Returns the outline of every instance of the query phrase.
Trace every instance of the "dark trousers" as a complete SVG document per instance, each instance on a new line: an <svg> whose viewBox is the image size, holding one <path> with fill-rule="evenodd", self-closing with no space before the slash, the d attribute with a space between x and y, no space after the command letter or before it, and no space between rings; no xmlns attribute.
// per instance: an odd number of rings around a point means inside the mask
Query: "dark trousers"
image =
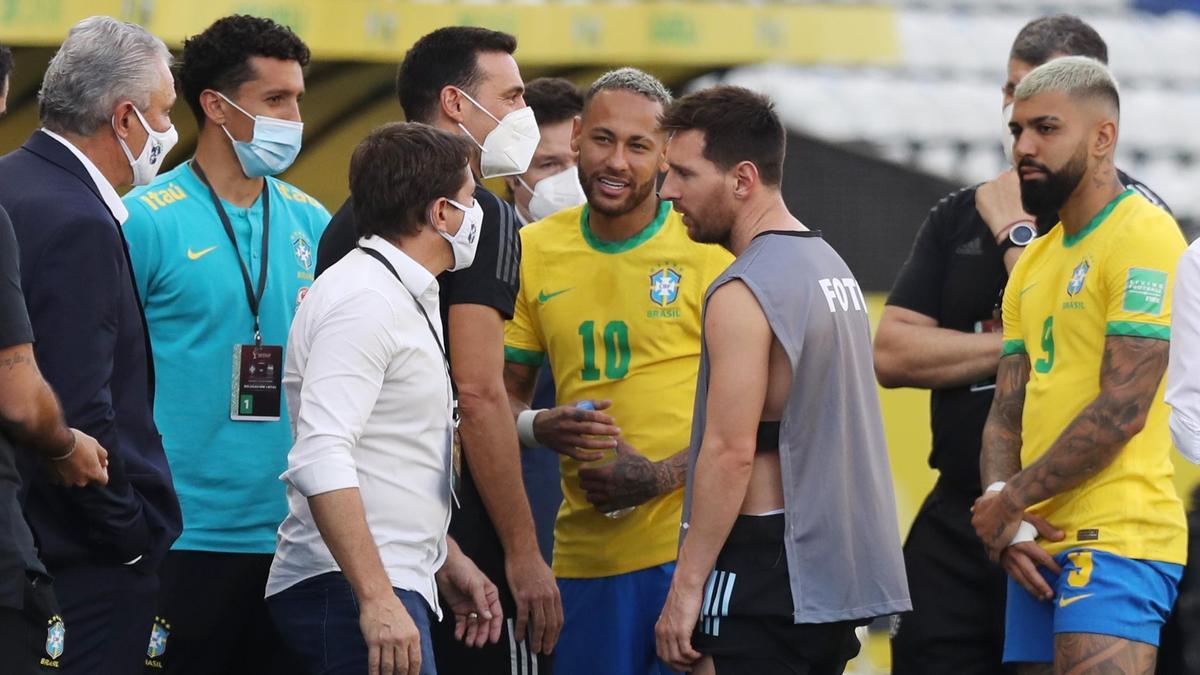
<svg viewBox="0 0 1200 675"><path fill-rule="evenodd" d="M341 572L331 572L307 579L266 599L274 621L285 641L302 659L308 671L316 675L360 675L368 669L368 653L359 622L359 606L349 583ZM424 599L413 591L393 589L419 630L422 656L421 675L437 675L430 635L430 611ZM468 675L462 672L448 675Z"/></svg>
<svg viewBox="0 0 1200 675"><path fill-rule="evenodd" d="M947 488L939 483L926 499L911 528L904 551L913 611L900 616L892 640L893 675L1006 675L1012 672L1001 664L1004 636L1006 573L986 557L983 547L970 523L970 510L976 495Z"/></svg>
<svg viewBox="0 0 1200 675"><path fill-rule="evenodd" d="M174 675L237 675L244 673L290 675L304 672L300 660L283 642L272 620L264 598L264 590L273 555L269 554L245 554L198 551L170 551L160 570L161 584L154 627L147 635L150 641L145 650L145 671L147 675L166 673Z"/></svg>
<svg viewBox="0 0 1200 675"><path fill-rule="evenodd" d="M4 673L11 675L31 675L58 671L56 665L65 647L65 625L61 619L58 603L50 580L37 574L26 579L21 608L0 607L0 664Z"/></svg>
<svg viewBox="0 0 1200 675"><path fill-rule="evenodd" d="M58 672L64 675L141 675L153 621L158 584L158 576L124 565L103 565L53 569L55 590L67 632Z"/></svg>

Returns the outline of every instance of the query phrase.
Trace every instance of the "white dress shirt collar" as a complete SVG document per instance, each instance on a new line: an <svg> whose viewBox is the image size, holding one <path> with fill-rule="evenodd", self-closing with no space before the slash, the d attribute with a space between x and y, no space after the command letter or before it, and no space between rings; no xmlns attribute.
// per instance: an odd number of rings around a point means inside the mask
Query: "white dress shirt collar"
<svg viewBox="0 0 1200 675"><path fill-rule="evenodd" d="M379 235L368 238L360 238L358 242L359 246L372 249L380 253L392 264L406 289L415 297L420 298L428 292L436 283L436 277L396 246Z"/></svg>
<svg viewBox="0 0 1200 675"><path fill-rule="evenodd" d="M128 218L128 211L117 192L91 160L67 139L44 127L40 130L51 138L65 146L82 164L92 179L105 204L118 223L123 224Z"/></svg>

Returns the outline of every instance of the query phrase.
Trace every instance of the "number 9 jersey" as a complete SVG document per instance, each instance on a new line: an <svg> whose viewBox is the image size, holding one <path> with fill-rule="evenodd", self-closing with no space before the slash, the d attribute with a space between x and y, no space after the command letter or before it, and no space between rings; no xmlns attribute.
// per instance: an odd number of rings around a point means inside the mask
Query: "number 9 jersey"
<svg viewBox="0 0 1200 675"><path fill-rule="evenodd" d="M1030 245L1020 258L1006 286L1003 303L1004 355L1027 354L1031 372L1024 399L1021 462L1026 468L1046 452L1080 412L1098 396L1106 337L1116 335L1169 341L1172 291L1176 266L1187 245L1172 217L1131 188L1114 199L1078 233L1066 234L1061 223ZM1182 505L1174 489L1167 407L1161 381L1143 429L1129 440L1110 465L1084 483L1030 508L1067 534L1063 542L1038 542L1051 553L1084 547L1135 559L1184 564L1186 560L1186 523Z"/></svg>
<svg viewBox="0 0 1200 675"><path fill-rule="evenodd" d="M505 360L537 367L547 362L553 372L559 406L583 400L612 400L611 413L628 443L655 462L687 449L699 363L702 302L708 286L734 259L724 248L691 242L679 214L663 201L653 222L631 238L620 242L600 241L589 231L587 206L568 209L521 229L520 287L513 317L505 329ZM577 475L581 462L563 456L560 461L564 498L556 523L553 568L559 578L593 578L622 574L667 563L676 558L683 490L658 497L618 520L603 516L586 499Z"/></svg>

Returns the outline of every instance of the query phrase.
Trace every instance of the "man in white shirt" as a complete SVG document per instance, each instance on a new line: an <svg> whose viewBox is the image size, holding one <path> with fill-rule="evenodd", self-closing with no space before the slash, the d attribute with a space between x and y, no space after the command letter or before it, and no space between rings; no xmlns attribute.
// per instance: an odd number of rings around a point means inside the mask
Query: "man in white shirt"
<svg viewBox="0 0 1200 675"><path fill-rule="evenodd" d="M1165 400L1171 407L1169 425L1175 446L1191 462L1200 464L1200 239L1185 251L1178 264L1174 289L1170 351Z"/></svg>
<svg viewBox="0 0 1200 675"><path fill-rule="evenodd" d="M497 590L447 536L453 484L457 473L457 398L446 357L438 300L437 273L469 267L473 260L482 214L472 195L476 186L467 161L473 148L465 138L418 123L397 123L378 128L356 149L349 169L359 239L359 246L332 267L312 286L293 321L283 379L295 437L283 478L287 486L289 514L279 529L279 542L267 586L268 603L280 631L300 656L322 672L435 674L429 628L431 611L440 618L439 590L456 616L456 636L475 646L498 640L502 619Z"/></svg>

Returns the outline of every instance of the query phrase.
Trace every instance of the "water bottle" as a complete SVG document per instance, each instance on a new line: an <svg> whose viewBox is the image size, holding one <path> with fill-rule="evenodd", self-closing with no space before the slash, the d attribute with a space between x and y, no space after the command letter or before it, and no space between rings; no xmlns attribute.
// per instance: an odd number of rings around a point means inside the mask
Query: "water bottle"
<svg viewBox="0 0 1200 675"><path fill-rule="evenodd" d="M616 448L602 450L603 457L590 463L590 466L598 468L610 465L616 461L618 454ZM603 513L606 517L614 519L622 518L633 512L637 506L632 506ZM581 410L594 411L596 410L594 403L589 400L584 400L577 403L575 407Z"/></svg>

